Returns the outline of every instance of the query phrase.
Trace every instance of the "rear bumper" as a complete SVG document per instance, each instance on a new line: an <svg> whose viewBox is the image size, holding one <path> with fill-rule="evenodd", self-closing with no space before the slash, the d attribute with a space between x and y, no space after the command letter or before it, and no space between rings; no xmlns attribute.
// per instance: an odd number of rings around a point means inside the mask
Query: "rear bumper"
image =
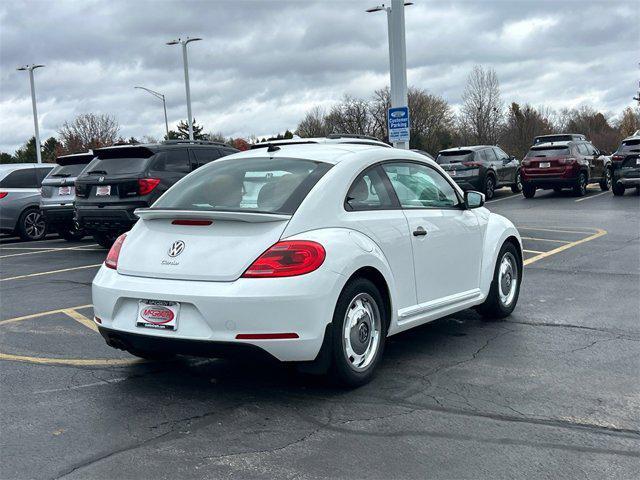
<svg viewBox="0 0 640 480"><path fill-rule="evenodd" d="M116 341L144 343L144 349L167 348L176 353L209 356L216 356L227 353L230 347L254 346L280 361L302 362L315 360L320 350L327 324L331 322L336 302L344 282L342 275L323 269L298 277L263 279L241 279L231 282L216 282L173 280L127 276L102 266L93 282L92 291L95 316L101 320L100 328ZM149 299L181 302L176 331L152 329L136 326L139 299ZM238 334L273 334L278 333L296 333L298 338L276 339L236 339Z"/></svg>
<svg viewBox="0 0 640 480"><path fill-rule="evenodd" d="M540 178L534 177L532 178L527 178L525 181L523 178L523 184L535 186L537 188L541 189L564 188L573 187L576 183L576 178Z"/></svg>
<svg viewBox="0 0 640 480"><path fill-rule="evenodd" d="M107 232L124 232L130 229L137 219L133 212L137 208L141 206L133 206L127 205L126 207L115 205L107 205L102 207L90 206L82 206L76 205L76 216L80 227L88 231ZM145 203L142 207L148 207Z"/></svg>
<svg viewBox="0 0 640 480"><path fill-rule="evenodd" d="M72 224L74 215L74 210L73 205L49 205L41 204L41 210L46 220L49 225L58 224Z"/></svg>
<svg viewBox="0 0 640 480"><path fill-rule="evenodd" d="M476 176L472 177L451 177L463 190L472 190L481 191L483 188L483 178L480 176Z"/></svg>
<svg viewBox="0 0 640 480"><path fill-rule="evenodd" d="M614 184L619 184L625 187L636 187L640 186L640 168L621 168L614 171L613 178Z"/></svg>

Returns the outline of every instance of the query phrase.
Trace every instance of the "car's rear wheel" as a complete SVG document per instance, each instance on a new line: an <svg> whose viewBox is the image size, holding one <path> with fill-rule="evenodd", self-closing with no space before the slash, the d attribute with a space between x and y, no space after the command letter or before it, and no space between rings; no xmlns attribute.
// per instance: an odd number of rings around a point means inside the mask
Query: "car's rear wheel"
<svg viewBox="0 0 640 480"><path fill-rule="evenodd" d="M94 241L104 248L109 249L114 243L117 236L109 233L95 233L91 236L93 236Z"/></svg>
<svg viewBox="0 0 640 480"><path fill-rule="evenodd" d="M523 186L520 172L518 171L516 175L515 183L511 186L511 189L513 193L518 193L522 191Z"/></svg>
<svg viewBox="0 0 640 480"><path fill-rule="evenodd" d="M62 228L58 230L58 234L67 241L79 241L87 234L75 224L73 226L66 228Z"/></svg>
<svg viewBox="0 0 640 480"><path fill-rule="evenodd" d="M528 184L524 183L522 188L522 192L524 197L528 199L533 198L535 195L536 191L536 187L533 185Z"/></svg>
<svg viewBox="0 0 640 480"><path fill-rule="evenodd" d="M619 183L614 183L612 187L612 191L615 196L623 196L625 192L625 188Z"/></svg>
<svg viewBox="0 0 640 480"><path fill-rule="evenodd" d="M560 187L554 187L553 190L556 193L561 193L563 189Z"/></svg>
<svg viewBox="0 0 640 480"><path fill-rule="evenodd" d="M611 169L607 167L605 170L603 179L599 182L600 187L602 191L609 191L612 185L612 174Z"/></svg>
<svg viewBox="0 0 640 480"><path fill-rule="evenodd" d="M574 194L581 197L586 195L587 187L587 177L584 172L580 172L576 180L573 190Z"/></svg>
<svg viewBox="0 0 640 480"><path fill-rule="evenodd" d="M485 195L486 200L490 200L494 197L495 191L495 180L493 176L494 175L487 175L485 179L484 190L483 192Z"/></svg>
<svg viewBox="0 0 640 480"><path fill-rule="evenodd" d="M333 317L332 340L332 358L331 373L334 380L339 384L350 387L356 387L367 383L372 377L383 352L387 330L386 311L384 301L377 287L369 280L362 278L357 278L347 284L339 297Z"/></svg>
<svg viewBox="0 0 640 480"><path fill-rule="evenodd" d="M19 218L17 228L17 232L21 239L27 241L35 241L44 238L46 234L46 222L40 210L35 208L31 208L24 211Z"/></svg>
<svg viewBox="0 0 640 480"><path fill-rule="evenodd" d="M501 319L506 317L511 314L516 305L518 300L521 280L521 263L518 251L512 242L506 242L501 248L496 265L489 293L484 303L477 307L478 312L482 315L485 320Z"/></svg>

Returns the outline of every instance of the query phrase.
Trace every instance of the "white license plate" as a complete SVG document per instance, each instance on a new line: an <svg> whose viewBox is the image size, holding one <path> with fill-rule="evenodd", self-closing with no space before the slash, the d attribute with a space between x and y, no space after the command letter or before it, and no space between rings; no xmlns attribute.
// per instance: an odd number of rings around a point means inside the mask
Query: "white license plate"
<svg viewBox="0 0 640 480"><path fill-rule="evenodd" d="M112 186L109 185L105 186L98 186L96 190L96 196L107 196L111 194L111 187Z"/></svg>
<svg viewBox="0 0 640 480"><path fill-rule="evenodd" d="M58 191L59 195L64 196L71 195L72 193L72 187L70 186L60 186Z"/></svg>
<svg viewBox="0 0 640 480"><path fill-rule="evenodd" d="M176 330L180 306L179 302L174 302L150 300L140 300L139 302L136 323L137 327L143 327L167 330Z"/></svg>
<svg viewBox="0 0 640 480"><path fill-rule="evenodd" d="M550 166L550 162L540 162L539 164L539 168L549 168Z"/></svg>

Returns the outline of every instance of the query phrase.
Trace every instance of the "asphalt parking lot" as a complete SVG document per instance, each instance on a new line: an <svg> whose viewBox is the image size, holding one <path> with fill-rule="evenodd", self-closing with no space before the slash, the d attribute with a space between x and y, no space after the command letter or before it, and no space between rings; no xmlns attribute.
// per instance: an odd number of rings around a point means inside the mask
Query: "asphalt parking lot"
<svg viewBox="0 0 640 480"><path fill-rule="evenodd" d="M378 376L367 386L351 391L337 390L321 379L298 374L287 368L219 360L185 358L163 363L145 362L107 347L93 326L90 289L92 278L107 253L88 239L73 244L52 236L41 242L21 243L7 236L0 239L0 299L3 308L0 323L0 423L2 431L1 478L376 478L548 478L581 477L636 478L640 465L640 197L633 191L620 198L591 188L586 198L540 191L531 201L504 189L486 206L514 221L525 241L525 276L517 309L505 322L485 323L471 310L390 338Z"/></svg>

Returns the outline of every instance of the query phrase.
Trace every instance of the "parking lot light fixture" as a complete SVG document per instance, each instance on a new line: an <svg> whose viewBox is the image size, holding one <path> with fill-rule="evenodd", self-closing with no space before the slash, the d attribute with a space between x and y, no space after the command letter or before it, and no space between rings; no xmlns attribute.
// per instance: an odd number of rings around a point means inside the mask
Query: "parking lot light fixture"
<svg viewBox="0 0 640 480"><path fill-rule="evenodd" d="M46 65L35 64L27 65L17 68L18 71L28 71L29 73L32 102L35 136L35 142L37 163L42 163L41 152L41 146L39 132L38 120L36 102L35 88L34 81L34 76L33 71L38 68L44 67Z"/></svg>
<svg viewBox="0 0 640 480"><path fill-rule="evenodd" d="M193 121L191 108L190 87L189 83L188 66L187 45L191 42L202 40L201 38L190 38L188 37L184 40L180 38L167 42L167 45L176 45L180 44L182 46L183 60L185 83L187 106L189 137L190 141L194 139L193 134Z"/></svg>
<svg viewBox="0 0 640 480"><path fill-rule="evenodd" d="M163 104L165 124L167 139L169 134L167 115L165 95L145 87L139 86L135 86L134 88L143 90L147 92L157 98L161 100L162 100Z"/></svg>
<svg viewBox="0 0 640 480"><path fill-rule="evenodd" d="M407 85L406 58L404 7L414 3L401 0L391 0L391 5L382 4L365 10L369 13L384 11L387 13L389 48L391 108L408 106ZM394 142L394 147L398 148L409 149L409 142Z"/></svg>

